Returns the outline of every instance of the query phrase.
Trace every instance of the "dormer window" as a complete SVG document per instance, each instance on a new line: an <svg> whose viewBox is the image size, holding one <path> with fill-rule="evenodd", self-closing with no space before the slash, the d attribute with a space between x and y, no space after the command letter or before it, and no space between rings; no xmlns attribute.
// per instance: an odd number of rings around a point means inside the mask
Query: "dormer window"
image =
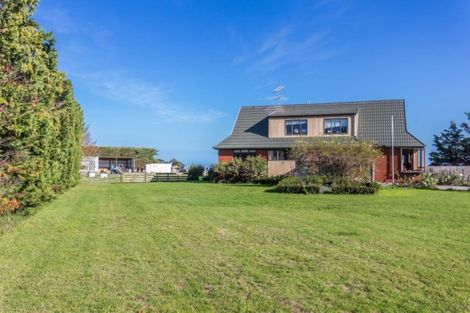
<svg viewBox="0 0 470 313"><path fill-rule="evenodd" d="M286 136L297 135L307 135L307 119L297 119L295 120L285 120L285 134Z"/></svg>
<svg viewBox="0 0 470 313"><path fill-rule="evenodd" d="M330 119L324 119L324 134L348 134L348 118L332 118Z"/></svg>

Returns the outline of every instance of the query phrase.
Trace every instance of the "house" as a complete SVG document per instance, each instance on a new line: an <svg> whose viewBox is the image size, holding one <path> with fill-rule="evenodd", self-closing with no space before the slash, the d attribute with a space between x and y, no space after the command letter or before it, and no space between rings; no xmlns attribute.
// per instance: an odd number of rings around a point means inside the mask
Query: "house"
<svg viewBox="0 0 470 313"><path fill-rule="evenodd" d="M141 171L145 168L145 164L154 163L157 154L157 150L153 148L135 147L113 147L95 146L87 150L94 150L92 151L88 151L87 155L82 158L81 171L84 174L88 173L109 172L130 172Z"/></svg>
<svg viewBox="0 0 470 313"><path fill-rule="evenodd" d="M218 161L223 162L231 161L234 157L244 158L250 156L258 155L268 160L268 176L288 174L295 171L296 162L288 159L289 149L293 147L299 139L312 140L330 138L354 138L360 140L365 140L375 144L381 148L383 156L375 163L372 173L374 180L383 182L392 180L392 167L397 175L416 175L424 171L425 162L424 145L421 141L408 132L406 120L404 100L378 100L374 101L342 102L293 105L244 106L240 109L231 134L225 139L214 147L218 152ZM392 117L393 119L393 144L392 141Z"/></svg>
<svg viewBox="0 0 470 313"><path fill-rule="evenodd" d="M136 163L134 157L121 157L99 156L87 156L82 158L81 166L81 170L85 173L97 173L101 171L118 172L134 172Z"/></svg>

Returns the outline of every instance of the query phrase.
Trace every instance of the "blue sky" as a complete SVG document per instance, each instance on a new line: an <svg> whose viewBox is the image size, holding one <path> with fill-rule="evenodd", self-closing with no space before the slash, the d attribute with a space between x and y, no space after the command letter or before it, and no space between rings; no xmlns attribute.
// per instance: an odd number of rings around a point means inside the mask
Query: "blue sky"
<svg viewBox="0 0 470 313"><path fill-rule="evenodd" d="M211 1L181 0L97 1L42 0L35 16L45 30L53 31L56 37L61 69L72 79L76 97L84 109L86 121L99 145L156 147L164 159L177 158L188 164L195 162L209 164L216 161L216 151L211 148L229 134L240 105L272 105L272 91L278 84L286 84L284 103L298 103L403 98L407 101L408 129L427 144L428 153L432 148L432 135L447 127L450 120L463 121L463 112L470 110L470 1L358 1L354 0L240 1L227 0Z"/></svg>

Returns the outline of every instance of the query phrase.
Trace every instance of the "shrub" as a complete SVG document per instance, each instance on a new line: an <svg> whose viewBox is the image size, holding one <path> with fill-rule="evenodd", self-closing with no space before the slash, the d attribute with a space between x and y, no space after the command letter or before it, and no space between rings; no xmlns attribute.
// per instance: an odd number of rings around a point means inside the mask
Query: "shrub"
<svg viewBox="0 0 470 313"><path fill-rule="evenodd" d="M294 176L289 177L285 177L277 184L276 189L278 192L285 193L294 193L315 194L320 193L322 182L321 178L317 176L304 177L304 179Z"/></svg>
<svg viewBox="0 0 470 313"><path fill-rule="evenodd" d="M264 185L269 185L273 186L278 184L281 180L285 178L287 176L273 176L269 177L263 177L259 179L256 180L256 183Z"/></svg>
<svg viewBox="0 0 470 313"><path fill-rule="evenodd" d="M203 176L204 171L205 169L203 165L198 164L194 164L190 166L188 170L188 180L194 181L195 180L199 180L200 177Z"/></svg>
<svg viewBox="0 0 470 313"><path fill-rule="evenodd" d="M292 177L287 177L283 179L277 184L276 189L278 192L285 193L306 193L303 182L300 178L295 176L290 176Z"/></svg>
<svg viewBox="0 0 470 313"><path fill-rule="evenodd" d="M324 184L324 180L323 177L315 175L310 175L312 176L307 176L303 178L304 185L306 192L307 193L312 194L319 193L322 185Z"/></svg>
<svg viewBox="0 0 470 313"><path fill-rule="evenodd" d="M9 213L16 211L19 208L19 204L17 200L15 199L0 198L0 214Z"/></svg>
<svg viewBox="0 0 470 313"><path fill-rule="evenodd" d="M454 174L435 173L431 175L437 180L437 185L461 185L463 180L461 176Z"/></svg>
<svg viewBox="0 0 470 313"><path fill-rule="evenodd" d="M303 178L303 181L307 184L323 185L324 183L324 178L321 176L315 175L311 175Z"/></svg>
<svg viewBox="0 0 470 313"><path fill-rule="evenodd" d="M261 157L258 156L254 157L251 156L243 160L239 158L234 158L231 162L218 163L214 165L212 169L214 173L214 180L218 182L237 183L252 183L257 182L262 179L266 178L267 174L267 161Z"/></svg>
<svg viewBox="0 0 470 313"><path fill-rule="evenodd" d="M339 180L366 181L370 179L372 167L375 161L381 154L380 150L369 143L364 141L352 140L341 141L340 140L318 140L311 142L299 142L292 150L290 154L293 158L297 160L299 165L299 171L304 175L310 175L314 174L322 176L330 183Z"/></svg>
<svg viewBox="0 0 470 313"><path fill-rule="evenodd" d="M304 185L305 193L310 194L316 194L320 193L321 187L321 185L316 184L312 184L304 183Z"/></svg>
<svg viewBox="0 0 470 313"><path fill-rule="evenodd" d="M203 180L209 182L217 182L217 174L214 169L216 165L211 165L208 169L207 174L208 175L204 177Z"/></svg>
<svg viewBox="0 0 470 313"><path fill-rule="evenodd" d="M332 188L331 190L333 194L373 194L377 192L380 188L379 184L375 182L361 182L345 180L337 181L332 184Z"/></svg>
<svg viewBox="0 0 470 313"><path fill-rule="evenodd" d="M423 189L435 189L437 184L437 180L432 174L424 173L417 178L415 185L414 183L414 187L416 188Z"/></svg>

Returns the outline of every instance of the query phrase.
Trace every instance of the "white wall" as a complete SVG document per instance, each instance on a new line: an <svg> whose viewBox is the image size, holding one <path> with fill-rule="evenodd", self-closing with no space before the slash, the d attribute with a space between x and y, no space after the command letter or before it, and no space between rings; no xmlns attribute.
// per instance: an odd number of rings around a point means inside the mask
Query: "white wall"
<svg viewBox="0 0 470 313"><path fill-rule="evenodd" d="M85 173L97 173L99 170L99 160L97 156L86 156L88 157L83 157L81 161L81 166L80 170Z"/></svg>
<svg viewBox="0 0 470 313"><path fill-rule="evenodd" d="M171 173L172 165L171 163L154 163L150 164L146 164L145 167L145 171L148 173Z"/></svg>

